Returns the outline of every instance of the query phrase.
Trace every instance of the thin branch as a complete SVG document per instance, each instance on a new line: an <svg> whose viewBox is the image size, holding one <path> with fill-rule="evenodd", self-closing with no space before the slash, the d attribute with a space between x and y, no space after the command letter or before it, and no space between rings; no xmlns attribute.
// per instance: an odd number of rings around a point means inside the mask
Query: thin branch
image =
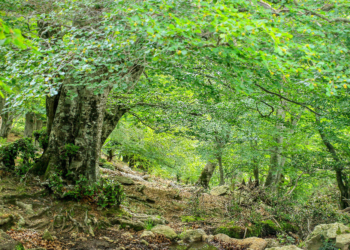
<svg viewBox="0 0 350 250"><path fill-rule="evenodd" d="M280 97L280 98L292 103L299 105L307 109L311 112L317 115L322 115L318 113L308 107L304 104L296 101L291 100L279 94L268 90L260 85L256 83L255 84L255 85L267 93Z"/></svg>

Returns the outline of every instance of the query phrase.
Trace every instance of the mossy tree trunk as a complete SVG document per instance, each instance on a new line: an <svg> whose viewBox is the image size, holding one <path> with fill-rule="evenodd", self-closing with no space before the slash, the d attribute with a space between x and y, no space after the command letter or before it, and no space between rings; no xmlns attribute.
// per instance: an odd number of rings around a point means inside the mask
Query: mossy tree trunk
<svg viewBox="0 0 350 250"><path fill-rule="evenodd" d="M201 185L202 186L206 189L209 187L209 183L214 172L216 168L217 164L214 162L208 161L203 169L199 178L197 182L197 185Z"/></svg>
<svg viewBox="0 0 350 250"><path fill-rule="evenodd" d="M25 127L24 136L27 137L32 137L34 131L36 130L40 130L42 127L42 120L40 119L40 115L33 112L27 112L25 116Z"/></svg>
<svg viewBox="0 0 350 250"><path fill-rule="evenodd" d="M61 171L67 179L76 180L81 175L85 176L91 183L96 182L99 178L99 163L103 122L108 95L110 91L109 87L104 88L101 93L96 93L97 89L89 88L85 86L74 87L74 86L64 85L60 92L56 110L50 110L50 113L53 117L52 123L48 121L48 130L50 130L49 141L49 145L37 167L40 172L44 172L48 175L53 171ZM52 119L52 117L48 117L48 120Z"/></svg>
<svg viewBox="0 0 350 250"><path fill-rule="evenodd" d="M280 179L283 167L285 161L282 156L283 146L283 142L284 138L282 132L283 134L284 127L283 123L285 119L285 112L281 106L277 111L276 117L278 120L276 124L276 130L277 134L275 136L275 146L272 147L272 152L273 150L270 160L270 164L267 179L266 177L265 186L267 187L271 187L275 188L278 183Z"/></svg>
<svg viewBox="0 0 350 250"><path fill-rule="evenodd" d="M340 191L340 197L339 201L341 209L345 209L345 208L349 207L348 201L350 197L349 186L349 181L348 183L349 178L344 171L345 166L342 160L339 156L336 150L336 149L328 138L323 128L318 115L316 115L316 122L319 133L324 144L331 155L334 161L334 170L336 174L336 179L338 187Z"/></svg>

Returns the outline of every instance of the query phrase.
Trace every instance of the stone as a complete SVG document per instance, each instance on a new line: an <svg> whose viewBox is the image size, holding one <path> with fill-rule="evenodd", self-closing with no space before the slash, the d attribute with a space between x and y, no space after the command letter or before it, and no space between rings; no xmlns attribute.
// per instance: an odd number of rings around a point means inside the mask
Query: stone
<svg viewBox="0 0 350 250"><path fill-rule="evenodd" d="M158 233L157 234L163 235L167 238L171 239L171 240L176 238L177 236L177 235L173 229L168 226L160 225L155 226L151 231L154 233Z"/></svg>
<svg viewBox="0 0 350 250"><path fill-rule="evenodd" d="M0 250L14 250L18 248L21 249L22 244L18 242L17 242L8 235L2 230L0 230Z"/></svg>
<svg viewBox="0 0 350 250"><path fill-rule="evenodd" d="M190 243L194 242L198 242L202 241L203 236L207 235L206 234L203 229L197 229L193 230L187 230L181 233L179 237L180 237L180 239L186 242L190 242Z"/></svg>
<svg viewBox="0 0 350 250"><path fill-rule="evenodd" d="M293 245L291 245L289 246L275 247L271 248L267 248L264 250L302 250L302 249L297 247Z"/></svg>
<svg viewBox="0 0 350 250"><path fill-rule="evenodd" d="M150 245L149 244L147 241L143 240L141 240L140 243L146 246Z"/></svg>
<svg viewBox="0 0 350 250"><path fill-rule="evenodd" d="M207 236L209 235L203 235L202 238L203 243L204 242L208 242L208 243L214 240L214 236L212 235Z"/></svg>
<svg viewBox="0 0 350 250"><path fill-rule="evenodd" d="M244 248L248 248L252 250L263 250L266 248L267 244L267 242L263 239L255 237L252 237L244 239L237 239L231 238L228 236L224 234L218 234L214 236L218 241L228 243L232 243L236 245L242 246Z"/></svg>
<svg viewBox="0 0 350 250"><path fill-rule="evenodd" d="M229 193L230 191L230 187L227 185L223 185L221 186L217 186L213 188L212 189L210 192L211 195L217 196L221 196Z"/></svg>
<svg viewBox="0 0 350 250"><path fill-rule="evenodd" d="M53 237L47 229L44 231L42 238L45 240L52 241L55 239Z"/></svg>
<svg viewBox="0 0 350 250"><path fill-rule="evenodd" d="M332 224L323 224L316 226L312 233L308 236L305 242L305 248L308 250L319 250L322 246L324 241L329 239L331 240L335 240L337 236L346 233L350 233L350 228L341 223L334 223Z"/></svg>
<svg viewBox="0 0 350 250"><path fill-rule="evenodd" d="M110 221L112 225L116 224L120 224L122 228L126 228L128 227L133 229L137 231L141 231L141 230L145 229L145 224L139 220L134 220L130 218L125 217L119 218L121 217L117 217L115 218L110 220Z"/></svg>
<svg viewBox="0 0 350 250"><path fill-rule="evenodd" d="M129 232L125 232L127 233L123 233L122 236L126 238L132 239L133 237L131 233Z"/></svg>
<svg viewBox="0 0 350 250"><path fill-rule="evenodd" d="M135 184L133 180L131 178L122 176L115 176L114 178L119 182L124 185L133 185Z"/></svg>
<svg viewBox="0 0 350 250"><path fill-rule="evenodd" d="M267 248L280 247L281 245L277 239L269 238L265 239L265 240L267 243Z"/></svg>
<svg viewBox="0 0 350 250"><path fill-rule="evenodd" d="M350 243L350 234L340 234L342 235L337 235L335 245L335 247L340 249L343 250L348 250Z"/></svg>
<svg viewBox="0 0 350 250"><path fill-rule="evenodd" d="M154 233L150 231L145 231L141 234L140 238L150 237L153 238L155 237Z"/></svg>

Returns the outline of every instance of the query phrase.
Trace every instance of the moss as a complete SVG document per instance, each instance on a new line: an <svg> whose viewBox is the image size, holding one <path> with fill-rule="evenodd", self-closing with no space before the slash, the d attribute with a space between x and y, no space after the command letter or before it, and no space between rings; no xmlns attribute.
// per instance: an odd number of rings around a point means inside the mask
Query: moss
<svg viewBox="0 0 350 250"><path fill-rule="evenodd" d="M282 222L284 223L281 223L282 230L284 231L296 233L298 232L298 227L295 226L287 222Z"/></svg>
<svg viewBox="0 0 350 250"><path fill-rule="evenodd" d="M232 225L232 223L230 223L228 224L220 227L216 229L216 233L220 233L225 234L231 237L231 238L242 239L244 236L245 229L244 229L239 226Z"/></svg>
<svg viewBox="0 0 350 250"><path fill-rule="evenodd" d="M338 228L336 232L337 236L338 235L342 234L340 227L338 225Z"/></svg>
<svg viewBox="0 0 350 250"><path fill-rule="evenodd" d="M193 222L200 221L204 221L204 219L200 217L192 216L182 216L181 218L182 222Z"/></svg>
<svg viewBox="0 0 350 250"><path fill-rule="evenodd" d="M261 221L260 223L262 226L262 233L265 235L276 235L277 232L281 230L272 220L268 220L264 221Z"/></svg>

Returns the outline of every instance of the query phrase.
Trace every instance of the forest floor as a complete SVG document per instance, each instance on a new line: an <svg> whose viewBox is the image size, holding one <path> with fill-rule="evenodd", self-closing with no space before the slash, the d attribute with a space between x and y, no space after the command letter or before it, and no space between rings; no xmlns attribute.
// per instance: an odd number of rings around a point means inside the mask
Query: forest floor
<svg viewBox="0 0 350 250"><path fill-rule="evenodd" d="M113 219L124 216L132 218L135 214L139 215L156 216L168 222L168 226L174 229L178 234L188 229L202 229L209 235L227 231L227 225L231 225L242 238L246 236L250 221L252 211L259 214L261 220L266 220L271 217L264 209L264 205L252 208L251 204L254 200L254 191L247 195L246 190L242 190L233 194L221 196L212 195L197 186L180 184L174 181L148 175L142 172L130 169L125 163L115 162L100 170L102 178L116 179L123 184L126 198L120 208L101 209L90 199L75 201L58 200L49 194L38 177L27 177L23 182L5 172L0 172L0 228L17 241L21 242L26 249L46 249L50 250L73 249L127 249L131 250L146 249L239 249L233 246L228 247L212 241L210 246L205 243L194 246L174 246L172 242L162 236L158 235L154 238L140 238L143 230L137 231L132 225L121 228L119 224L113 223ZM43 240L44 230L49 230L54 240ZM144 221L148 230L155 226L149 221ZM266 233L264 238L276 238L275 234Z"/></svg>
<svg viewBox="0 0 350 250"><path fill-rule="evenodd" d="M160 216L169 222L169 226L179 233L187 229L193 229L200 228L205 230L208 235L213 233L221 225L227 222L225 215L225 209L229 201L229 197L215 196L205 193L201 197L197 208L193 202L195 198L193 192L199 188L188 186L184 187L177 185L172 181L154 177L149 177L148 181L141 181L142 173L130 170L127 166L122 166L126 172L101 169L104 178L112 178L122 173L131 176L140 177L140 179L134 178L132 185L124 185L126 197L121 209L101 209L89 200L77 201L70 201L58 200L48 194L39 179L29 179L25 182L19 182L18 178L12 177L1 171L0 198L0 229L7 231L12 238L19 241L28 249L42 247L46 249L117 249L123 247L127 249L169 249L172 242L160 236L147 239L148 246L142 245L140 236L143 231L136 231L131 228L120 229L120 225L108 226L111 218L122 215L125 211L134 213ZM88 232L79 232L75 229L79 227L83 228L87 218L96 222L93 226L94 236ZM51 241L43 240L42 236L45 229L49 229L50 233L55 236L55 240ZM204 216L194 218L192 209L202 210L197 212Z"/></svg>

